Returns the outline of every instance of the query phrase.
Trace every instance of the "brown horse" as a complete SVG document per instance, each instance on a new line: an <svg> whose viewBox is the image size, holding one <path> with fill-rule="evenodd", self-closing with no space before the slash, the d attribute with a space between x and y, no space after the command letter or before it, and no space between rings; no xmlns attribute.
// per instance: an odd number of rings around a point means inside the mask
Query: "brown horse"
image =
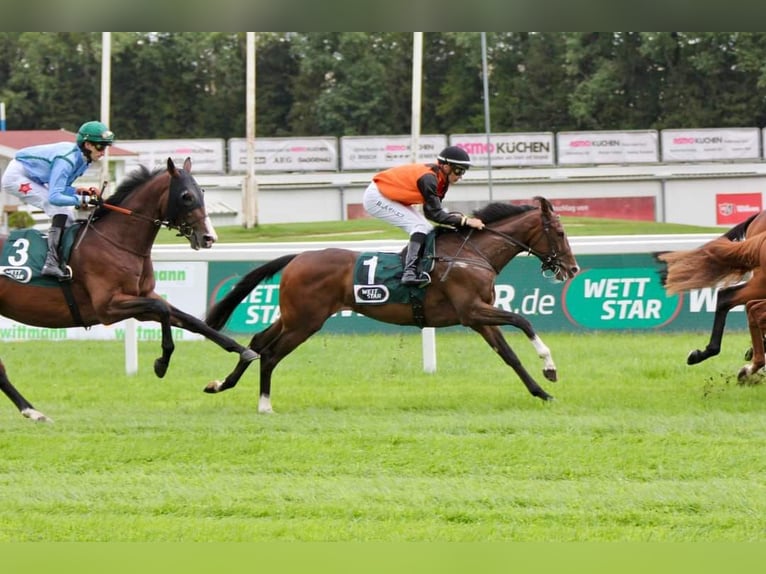
<svg viewBox="0 0 766 574"><path fill-rule="evenodd" d="M766 275L763 270L766 263L766 252L763 245L766 240L766 210L735 226L725 234L696 249L657 254L657 259L667 265L663 273L663 282L667 292L671 294L698 288L723 286L718 292L714 322L709 342L704 350L693 350L687 358L687 363L693 365L719 354L728 311L736 306L745 305L751 337L752 348L745 357L753 362L741 368L738 377L742 380L753 374L764 366L764 355L763 326L766 319L760 315L766 310L762 302L766 297Z"/></svg>
<svg viewBox="0 0 766 574"><path fill-rule="evenodd" d="M360 305L355 302L353 273L360 253L343 249L327 249L283 256L249 272L209 311L206 322L216 329L222 329L239 302L262 281L283 270L280 285L280 317L266 329L253 336L249 346L261 355L259 412L271 412L271 375L278 363L323 326L326 319L341 309L350 309L379 321L393 324L444 327L462 324L479 333L485 340L517 374L532 395L547 401L552 398L529 374L504 338L500 325L510 325L523 331L544 361L543 374L549 380L556 381L556 368L548 348L524 316L493 307L496 274L521 252L531 253L541 259L543 272L562 281L573 277L579 270L560 219L547 199L536 197L539 206L492 203L476 213L486 224L485 230L441 230L436 239L435 264L431 274L433 282L425 288L422 313L415 313L409 303L385 303L378 305ZM223 381L210 383L205 390L213 394L235 386L248 366L241 362Z"/></svg>
<svg viewBox="0 0 766 574"><path fill-rule="evenodd" d="M217 238L205 210L203 192L191 174L191 161L187 158L181 170L169 158L167 168L153 172L142 167L121 183L114 195L99 203L87 225L81 225L69 262L73 275L71 282L62 283L60 288L21 283L4 276L0 280L0 314L25 324L49 328L86 327L96 324L111 324L128 318L160 322L162 329L162 356L155 361L154 370L158 377L165 376L174 347L171 325L201 334L228 351L240 353L240 361L244 364L258 357L255 353L207 326L203 321L172 306L156 293L151 253L152 245L161 226L176 230L188 239L193 249L210 248ZM4 365L0 360L0 388L26 417L39 421L51 421L48 417L33 407L10 382ZM21 266L29 261L28 242L16 241L12 246L14 260ZM5 245L7 237L0 237L0 252Z"/></svg>

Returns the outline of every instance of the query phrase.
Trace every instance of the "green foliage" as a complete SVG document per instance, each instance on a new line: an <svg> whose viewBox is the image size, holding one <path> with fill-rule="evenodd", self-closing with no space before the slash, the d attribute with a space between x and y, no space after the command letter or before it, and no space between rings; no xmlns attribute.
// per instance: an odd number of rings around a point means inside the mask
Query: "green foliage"
<svg viewBox="0 0 766 574"><path fill-rule="evenodd" d="M760 95L766 82L766 34L759 32L487 32L491 127L494 132L645 129L766 126L766 108ZM261 136L328 136L406 134L411 131L413 34L404 32L257 33L256 64L256 135ZM112 127L119 139L238 137L245 136L245 33L206 32L202 33L117 32L112 34ZM99 117L101 33L86 33L0 32L0 99L6 103L9 129L75 128L86 118ZM484 131L484 110L480 32L433 32L424 34L421 132L451 134Z"/></svg>
<svg viewBox="0 0 766 574"><path fill-rule="evenodd" d="M34 218L27 211L19 210L9 214L8 219L8 226L12 229L20 229L32 227L35 223Z"/></svg>
<svg viewBox="0 0 766 574"><path fill-rule="evenodd" d="M744 332L728 334L722 355L695 367L685 366L686 351L705 341L699 333L542 334L557 360L559 383L542 381L540 361L523 335L509 328L507 338L525 365L558 400L548 405L528 395L522 384L476 334L462 329L437 334L438 373L426 375L420 367L420 336L405 328L400 335L368 336L316 335L284 361L275 374L272 396L276 415L257 415L257 363L234 389L218 395L203 394L202 386L233 368L236 358L205 342L179 342L168 376L157 381L150 368L160 349L157 342L139 344L140 373L132 378L122 374L123 346L117 342L7 343L4 358L11 379L55 424L37 424L22 418L7 400L0 402L3 504L0 508L0 541L318 541L751 542L764 540L766 437L763 424L764 386L739 386L733 381L747 338ZM36 360L43 354L57 359L54 377L49 364Z"/></svg>

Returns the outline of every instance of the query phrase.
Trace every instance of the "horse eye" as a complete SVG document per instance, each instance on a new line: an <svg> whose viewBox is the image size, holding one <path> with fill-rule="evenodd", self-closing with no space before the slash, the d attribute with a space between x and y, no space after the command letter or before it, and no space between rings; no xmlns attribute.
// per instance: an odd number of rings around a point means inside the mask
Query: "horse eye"
<svg viewBox="0 0 766 574"><path fill-rule="evenodd" d="M182 203L186 206L190 206L194 203L194 199L192 194L187 191L182 194L181 199Z"/></svg>

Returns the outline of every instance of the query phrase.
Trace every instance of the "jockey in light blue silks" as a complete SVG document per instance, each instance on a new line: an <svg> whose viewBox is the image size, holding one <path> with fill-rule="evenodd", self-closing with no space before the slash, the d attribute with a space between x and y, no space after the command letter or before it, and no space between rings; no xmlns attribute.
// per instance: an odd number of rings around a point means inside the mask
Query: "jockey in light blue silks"
<svg viewBox="0 0 766 574"><path fill-rule="evenodd" d="M62 262L58 252L64 228L75 220L74 208L82 205L83 201L77 194L89 194L98 190L73 187L74 181L83 175L92 162L100 160L105 154L106 147L114 143L114 135L105 124L98 121L90 121L83 124L77 132L76 143L64 142L27 147L18 151L7 167L2 177L1 189L26 203L42 210L53 220L48 233L48 250L42 274L64 280L72 278L69 270Z"/></svg>

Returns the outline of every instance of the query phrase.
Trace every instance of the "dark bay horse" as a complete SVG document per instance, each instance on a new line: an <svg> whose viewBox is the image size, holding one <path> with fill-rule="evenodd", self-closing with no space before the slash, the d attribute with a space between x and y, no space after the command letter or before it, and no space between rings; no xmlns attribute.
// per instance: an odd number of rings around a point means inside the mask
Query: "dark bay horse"
<svg viewBox="0 0 766 574"><path fill-rule="evenodd" d="M431 273L432 281L425 289L422 320L418 321L409 303L388 303L377 305L358 305L353 292L353 275L359 252L334 248L282 256L246 274L227 295L210 309L205 321L212 327L221 330L239 303L261 282L282 270L279 294L280 317L267 328L252 337L249 347L261 355L259 412L271 412L271 379L273 370L281 360L321 328L328 317L342 309L350 309L384 323L433 327L464 325L479 333L484 339L516 373L532 395L547 401L552 398L529 374L504 338L500 325L510 325L524 332L544 362L543 373L548 380L556 381L557 373L550 351L524 316L493 307L495 295L494 286L496 275L519 253L528 252L541 259L543 273L562 281L573 277L579 270L562 223L548 200L536 196L539 206L492 203L476 213L486 224L485 230L445 230L436 237L435 265ZM223 381L210 383L205 391L215 393L234 387L248 366L241 362Z"/></svg>
<svg viewBox="0 0 766 574"><path fill-rule="evenodd" d="M201 320L172 306L156 293L151 253L152 245L161 226L176 230L188 239L192 248L211 248L217 237L206 213L203 192L191 174L191 161L187 158L180 170L168 159L167 168L152 172L142 167L120 183L116 192L97 207L87 225L81 226L69 262L73 273L71 284L61 283L62 288L21 283L4 276L0 278L0 314L18 322L47 328L86 327L96 324L108 325L128 318L160 322L162 329L162 356L154 362L154 371L159 378L165 376L174 347L171 325L201 334L228 351L239 353L242 364L257 359L257 354L209 327ZM39 421L51 421L48 417L33 407L10 382L4 365L0 360L0 388L26 417ZM12 246L14 259L21 266L29 259L28 243L16 240ZM7 236L0 238L0 252L5 245Z"/></svg>
<svg viewBox="0 0 766 574"><path fill-rule="evenodd" d="M766 263L766 210L739 224L723 235L695 249L656 254L656 258L667 265L663 273L663 283L667 292L671 294L699 288L723 286L718 292L714 323L709 342L705 349L691 351L686 362L693 365L719 354L727 315L732 308L739 305L745 305L752 345L746 359L753 361L739 370L738 379L744 380L764 366L764 345L763 336L766 329L766 304L766 275L763 270Z"/></svg>

